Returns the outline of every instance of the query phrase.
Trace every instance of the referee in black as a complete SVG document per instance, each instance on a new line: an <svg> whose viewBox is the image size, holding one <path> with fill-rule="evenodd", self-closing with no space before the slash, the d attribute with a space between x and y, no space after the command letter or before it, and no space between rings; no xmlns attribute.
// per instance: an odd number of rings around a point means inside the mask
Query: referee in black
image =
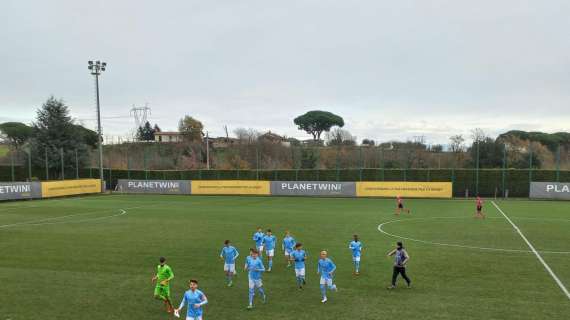
<svg viewBox="0 0 570 320"><path fill-rule="evenodd" d="M402 242L398 240L396 248L391 251L387 254L388 257L395 256L393 271L392 280L392 284L387 289L394 289L396 286L396 281L399 274L401 274L404 279L407 283L407 287L411 289L411 281L406 274L406 265L410 258L410 257L404 248Z"/></svg>

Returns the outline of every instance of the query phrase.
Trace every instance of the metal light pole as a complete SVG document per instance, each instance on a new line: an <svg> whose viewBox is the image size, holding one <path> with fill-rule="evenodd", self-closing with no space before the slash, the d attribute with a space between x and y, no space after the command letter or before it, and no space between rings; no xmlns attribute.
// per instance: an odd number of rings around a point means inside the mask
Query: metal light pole
<svg viewBox="0 0 570 320"><path fill-rule="evenodd" d="M95 76L96 98L97 115L98 137L99 165L100 176L101 186L101 192L104 192L104 188L103 159L102 139L101 120L100 106L99 89L99 76L102 72L106 70L106 62L96 61L88 61L88 68L91 72L91 74Z"/></svg>

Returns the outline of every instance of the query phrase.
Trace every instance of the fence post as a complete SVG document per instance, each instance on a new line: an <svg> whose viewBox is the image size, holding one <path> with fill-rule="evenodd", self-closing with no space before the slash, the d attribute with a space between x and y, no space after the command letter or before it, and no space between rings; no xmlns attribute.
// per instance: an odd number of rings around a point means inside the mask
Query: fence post
<svg viewBox="0 0 570 320"><path fill-rule="evenodd" d="M533 161L533 156L532 147L530 143L529 144L529 186L532 181Z"/></svg>
<svg viewBox="0 0 570 320"><path fill-rule="evenodd" d="M479 164L480 158L479 154L480 148L479 149L480 142L478 141L475 143L477 144L476 149L476 189L475 195L478 195L479 193L479 172L480 162Z"/></svg>
<svg viewBox="0 0 570 320"><path fill-rule="evenodd" d="M110 189L113 189L112 182L112 160L111 158L112 152L110 152L108 157L109 177L109 181L107 183Z"/></svg>
<svg viewBox="0 0 570 320"><path fill-rule="evenodd" d="M33 180L32 179L32 163L31 159L32 155L32 151L30 147L27 151L28 159L28 171L29 181Z"/></svg>
<svg viewBox="0 0 570 320"><path fill-rule="evenodd" d="M14 156L13 148L10 148L10 152L11 168L11 177L13 183L15 180L15 179Z"/></svg>
<svg viewBox="0 0 570 320"><path fill-rule="evenodd" d="M427 168L427 181L430 182L430 168Z"/></svg>
<svg viewBox="0 0 570 320"><path fill-rule="evenodd" d="M129 151L129 147L128 143L126 149L127 171L127 177L128 179L132 178L130 176L130 162Z"/></svg>
<svg viewBox="0 0 570 320"><path fill-rule="evenodd" d="M364 166L364 161L362 149L362 146L359 146L359 150L360 166L361 170Z"/></svg>
<svg viewBox="0 0 570 320"><path fill-rule="evenodd" d="M45 148L45 164L46 176L46 180L49 180L49 171L48 160L48 156L47 145Z"/></svg>
<svg viewBox="0 0 570 320"><path fill-rule="evenodd" d="M63 146L60 150L61 164L61 180L63 180L65 179L64 168L64 153Z"/></svg>
<svg viewBox="0 0 570 320"><path fill-rule="evenodd" d="M79 170L78 153L76 148L75 150L75 156L76 172L76 179L79 179Z"/></svg>
<svg viewBox="0 0 570 320"><path fill-rule="evenodd" d="M560 143L557 148L556 159L556 182L560 182Z"/></svg>
<svg viewBox="0 0 570 320"><path fill-rule="evenodd" d="M337 146L336 155L336 180L339 181L340 181L340 161L339 156L340 146Z"/></svg>
<svg viewBox="0 0 570 320"><path fill-rule="evenodd" d="M506 185L506 175L507 159L506 148L506 144L504 144L503 147L503 154L502 173L502 188L503 198L505 198L506 194L505 195Z"/></svg>
<svg viewBox="0 0 570 320"><path fill-rule="evenodd" d="M259 180L259 155L258 144L256 144L256 180Z"/></svg>
<svg viewBox="0 0 570 320"><path fill-rule="evenodd" d="M147 151L146 144L143 148L143 168L145 172L145 180L148 180L147 162Z"/></svg>

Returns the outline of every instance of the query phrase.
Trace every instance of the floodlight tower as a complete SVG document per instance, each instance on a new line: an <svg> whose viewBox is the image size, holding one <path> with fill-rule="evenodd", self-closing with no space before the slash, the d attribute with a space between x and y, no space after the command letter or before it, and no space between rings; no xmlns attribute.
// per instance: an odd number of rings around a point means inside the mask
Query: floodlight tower
<svg viewBox="0 0 570 320"><path fill-rule="evenodd" d="M94 62L90 60L88 63L88 68L93 76L95 77L96 97L97 118L98 140L99 164L99 169L101 185L101 192L104 192L104 188L103 159L102 139L101 120L100 104L99 91L99 77L102 72L106 70L106 62L102 62L98 60Z"/></svg>

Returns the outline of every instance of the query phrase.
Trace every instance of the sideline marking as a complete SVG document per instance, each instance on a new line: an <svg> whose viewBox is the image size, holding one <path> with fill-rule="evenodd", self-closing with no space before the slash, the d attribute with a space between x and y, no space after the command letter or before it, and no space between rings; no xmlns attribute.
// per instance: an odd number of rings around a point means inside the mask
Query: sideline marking
<svg viewBox="0 0 570 320"><path fill-rule="evenodd" d="M526 237L521 231L518 226L516 226L513 222L501 209L494 201L491 201L494 206L498 210L517 232L520 236L526 243L531 250L542 264L547 271L555 281L566 296L570 301L570 293L568 290L557 276L550 267L544 260L534 247Z"/></svg>
<svg viewBox="0 0 570 320"><path fill-rule="evenodd" d="M413 221L429 220L440 219L471 219L473 218L459 217L430 217L428 218L419 218L405 219L391 220L383 223L378 226L378 231L391 237L403 239L426 244L443 246L461 248L480 250L487 251L509 252L522 253L533 253L529 250L511 249L471 246L458 244L453 244L436 242L412 238L390 233L384 230L383 227L388 224L400 222ZM553 254L570 254L570 251L549 251L543 250L542 253ZM500 217L489 217L485 219L503 219ZM564 221L570 221L568 220L561 220Z"/></svg>

